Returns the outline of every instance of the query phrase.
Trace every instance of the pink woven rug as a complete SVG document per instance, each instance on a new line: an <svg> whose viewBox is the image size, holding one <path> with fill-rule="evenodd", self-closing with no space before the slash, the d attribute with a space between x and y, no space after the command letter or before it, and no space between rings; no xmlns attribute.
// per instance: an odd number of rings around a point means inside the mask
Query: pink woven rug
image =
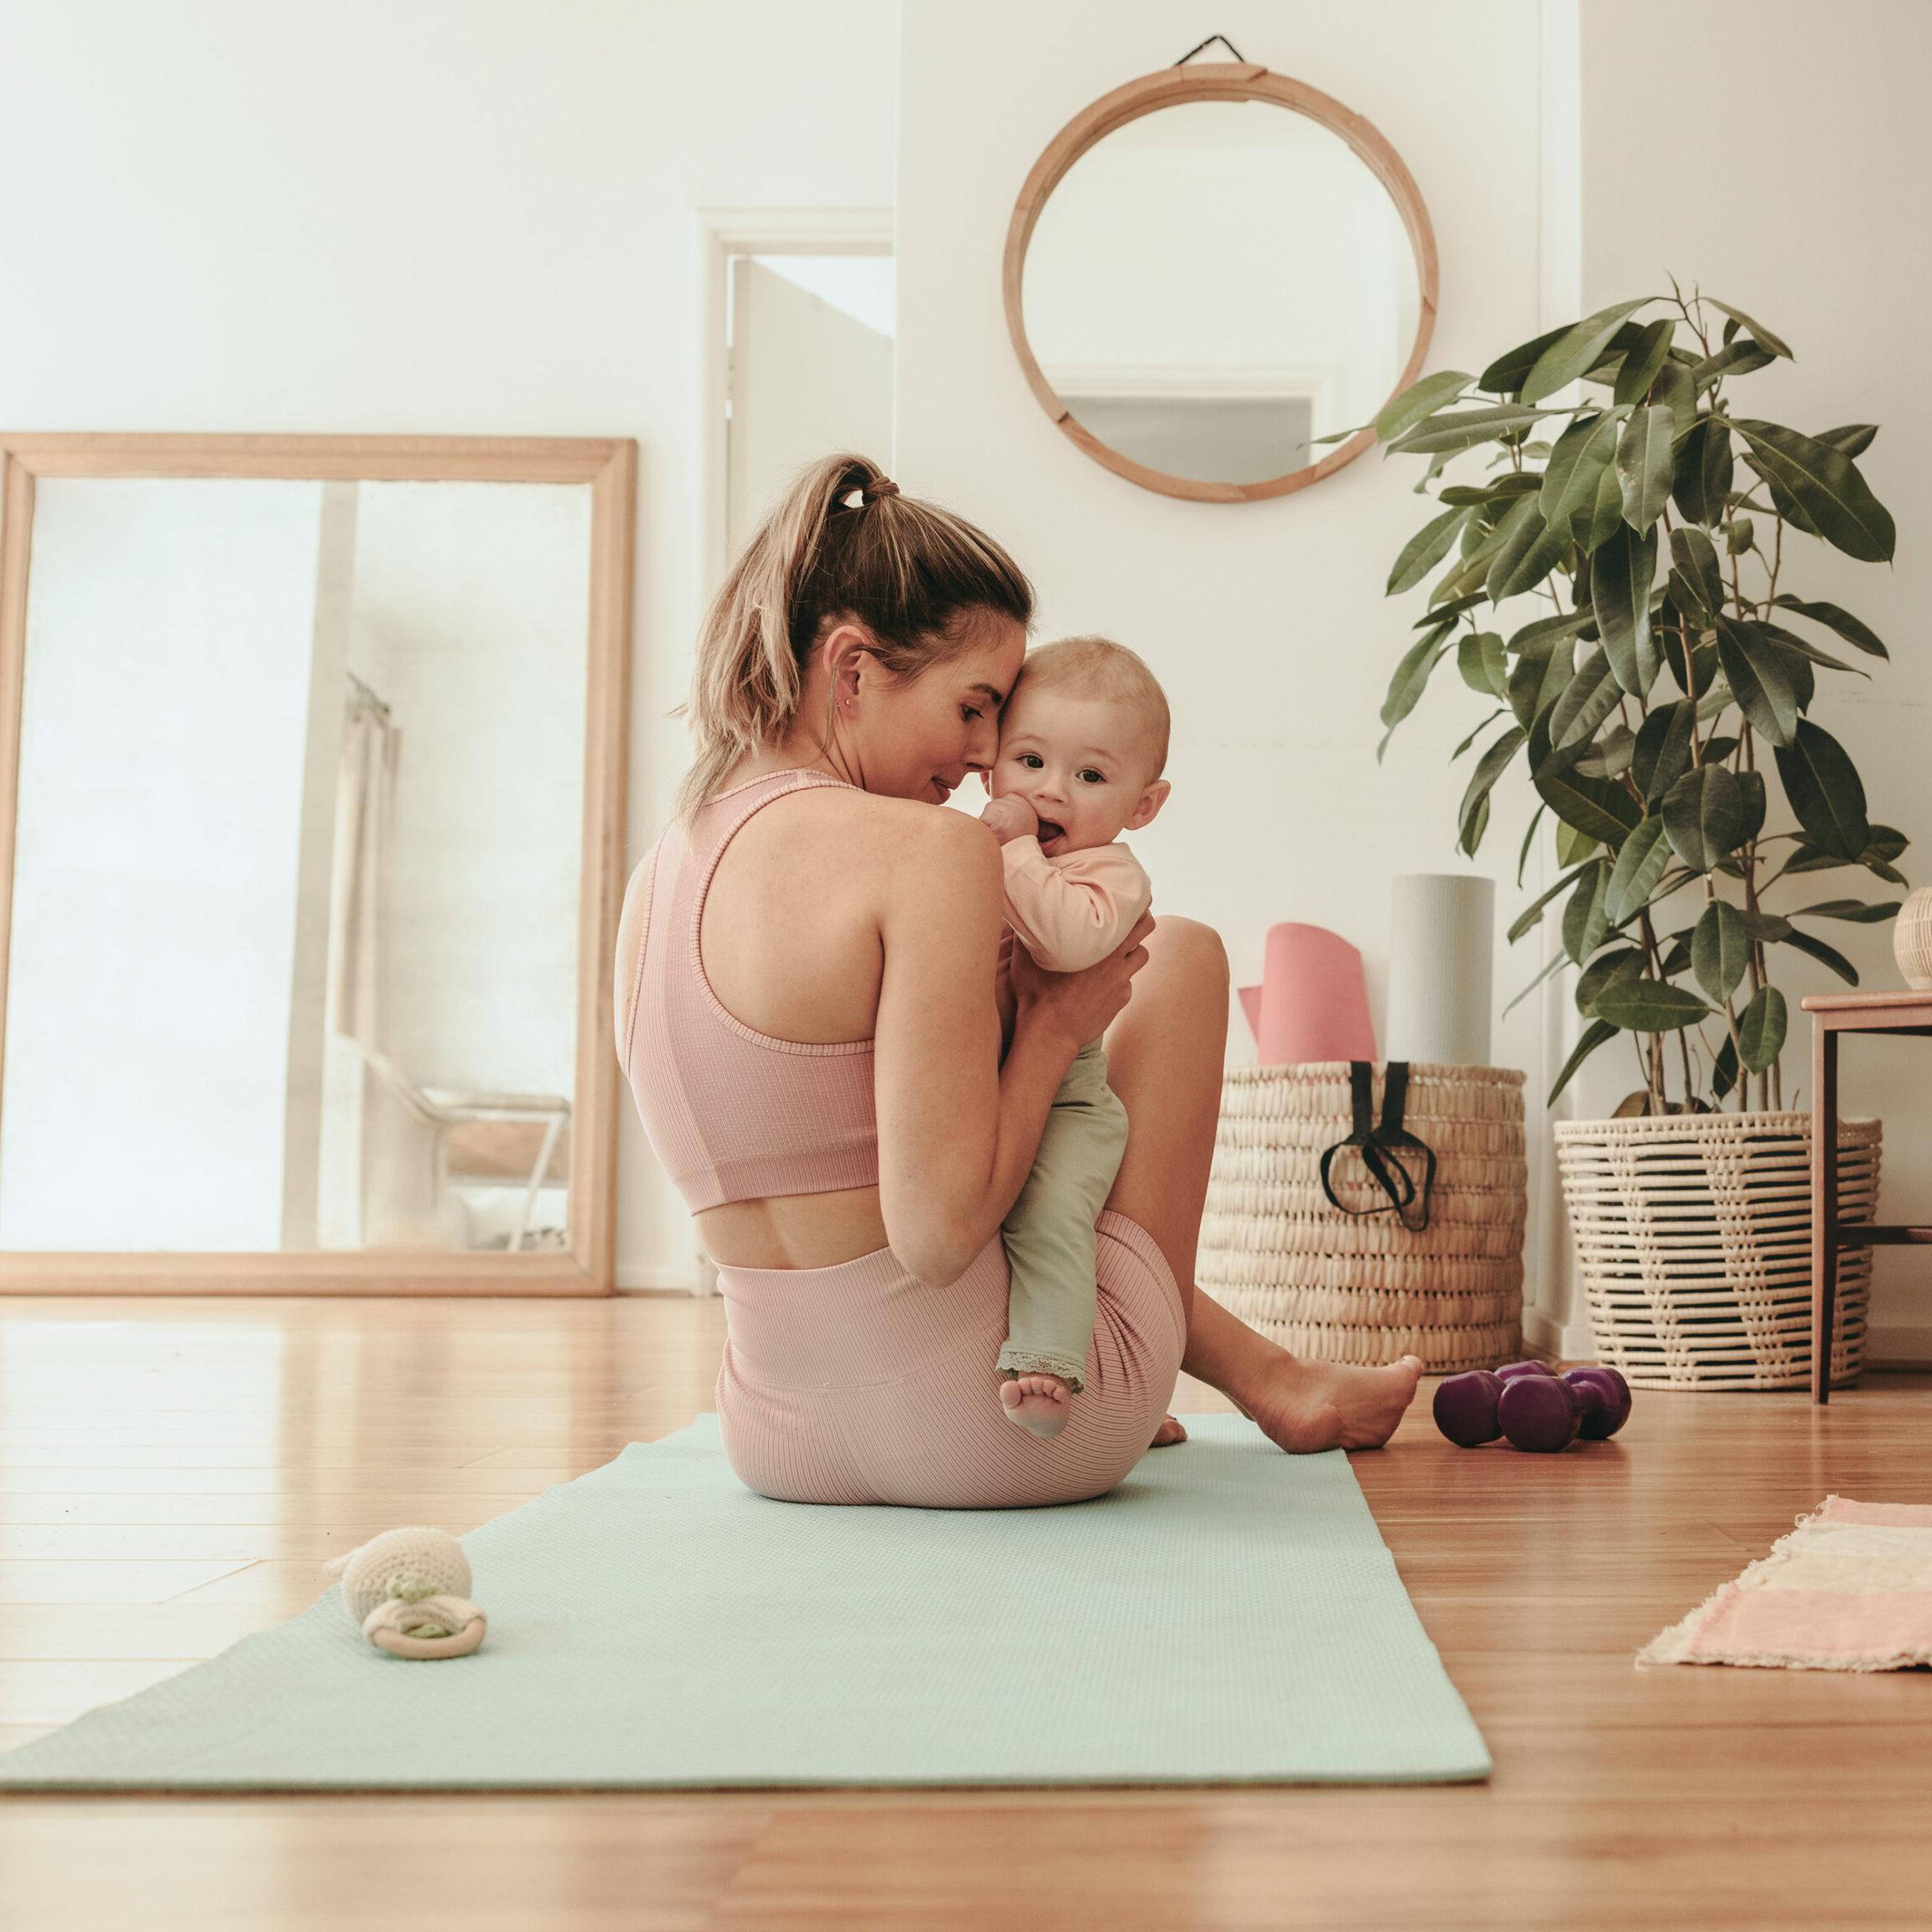
<svg viewBox="0 0 1932 1932"><path fill-rule="evenodd" d="M1718 1664L1773 1668L1882 1671L1932 1664L1932 1506L1857 1502L1831 1496L1773 1548L1687 1617L1653 1639L1637 1656L1639 1667L1659 1664Z"/></svg>

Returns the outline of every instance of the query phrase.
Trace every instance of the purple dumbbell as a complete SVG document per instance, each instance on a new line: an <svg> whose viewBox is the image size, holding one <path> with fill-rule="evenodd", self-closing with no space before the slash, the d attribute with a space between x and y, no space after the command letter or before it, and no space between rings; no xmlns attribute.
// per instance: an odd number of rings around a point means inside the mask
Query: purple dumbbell
<svg viewBox="0 0 1932 1932"><path fill-rule="evenodd" d="M1505 1386L1496 1374L1486 1370L1477 1370L1447 1377L1437 1386L1433 1400L1433 1415L1439 1430L1449 1441L1460 1446L1475 1446L1496 1440L1502 1432L1498 1418L1498 1403Z"/></svg>
<svg viewBox="0 0 1932 1932"><path fill-rule="evenodd" d="M1504 1382L1527 1376L1555 1377L1556 1372L1550 1365L1539 1360L1527 1359L1506 1365L1493 1372L1499 1379Z"/></svg>
<svg viewBox="0 0 1932 1932"><path fill-rule="evenodd" d="M1619 1371L1612 1367L1592 1365L1566 1370L1561 1379L1579 1393L1584 1407L1579 1431L1583 1440L1604 1441L1617 1433L1627 1420L1633 1404L1629 1386Z"/></svg>
<svg viewBox="0 0 1932 1932"><path fill-rule="evenodd" d="M1505 1382L1498 1408L1498 1419L1504 1436L1519 1451L1554 1453L1566 1448L1577 1436L1585 1410L1585 1396L1569 1382L1553 1374L1540 1375L1524 1374Z"/></svg>

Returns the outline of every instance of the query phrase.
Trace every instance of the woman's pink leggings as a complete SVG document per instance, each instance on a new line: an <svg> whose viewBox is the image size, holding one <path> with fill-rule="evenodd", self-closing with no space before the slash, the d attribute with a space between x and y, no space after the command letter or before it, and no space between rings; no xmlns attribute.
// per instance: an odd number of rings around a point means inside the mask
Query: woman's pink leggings
<svg viewBox="0 0 1932 1932"><path fill-rule="evenodd" d="M1008 1267L1001 1240L995 1236L957 1282L940 1289L917 1281L886 1249L817 1270L720 1267L718 1283L727 1304L729 1334L716 1392L724 1443L733 1469L750 1488L776 1499L826 1504L990 1509L1059 1504L1097 1496L1116 1486L1146 1450L1171 1397L1185 1344L1184 1307L1174 1276L1154 1239L1133 1219L1108 1210L1098 1218L1098 1311L1083 1392L1073 1398L1072 1419L1057 1439L1040 1441L1003 1417L995 1363L1008 1327Z"/></svg>

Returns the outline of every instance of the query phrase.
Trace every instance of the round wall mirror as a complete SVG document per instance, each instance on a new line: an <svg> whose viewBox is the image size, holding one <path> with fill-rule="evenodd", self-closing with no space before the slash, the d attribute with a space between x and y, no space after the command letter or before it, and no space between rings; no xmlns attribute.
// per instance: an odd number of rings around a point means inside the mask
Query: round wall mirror
<svg viewBox="0 0 1932 1932"><path fill-rule="evenodd" d="M1240 501L1285 495L1333 473L1374 441L1370 428L1326 445L1318 439L1366 423L1420 373L1433 328L1437 281L1434 238L1416 184L1380 133L1328 96L1255 65L1187 65L1137 80L1098 101L1059 133L1032 170L1015 207L1005 259L1005 299L1011 338L1034 393L1058 426L1093 460L1146 488L1196 501Z"/></svg>

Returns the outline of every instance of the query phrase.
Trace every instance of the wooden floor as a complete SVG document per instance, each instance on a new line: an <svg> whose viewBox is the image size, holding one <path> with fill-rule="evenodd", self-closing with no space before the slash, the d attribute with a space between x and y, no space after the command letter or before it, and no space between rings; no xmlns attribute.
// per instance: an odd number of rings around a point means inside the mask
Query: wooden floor
<svg viewBox="0 0 1932 1932"><path fill-rule="evenodd" d="M1450 1449L1419 1406L1389 1451L1354 1457L1354 1466L1424 1621L1491 1744L1497 1771L1487 1788L1065 1793L11 1800L0 1804L0 1929L176 1928L242 1932L518 1932L1071 1928L1775 1928L1932 1924L1932 1674L1857 1676L1714 1670L1633 1670L1633 1649L1737 1571L1829 1492L1869 1499L1932 1500L1932 1380L1886 1376L1816 1410L1803 1397L1644 1395L1618 1440L1550 1457ZM606 1302L0 1301L0 1749L155 1681L307 1605L327 1584L321 1561L384 1526L418 1520L462 1532L707 1407L722 1325L719 1303L628 1298Z"/></svg>

